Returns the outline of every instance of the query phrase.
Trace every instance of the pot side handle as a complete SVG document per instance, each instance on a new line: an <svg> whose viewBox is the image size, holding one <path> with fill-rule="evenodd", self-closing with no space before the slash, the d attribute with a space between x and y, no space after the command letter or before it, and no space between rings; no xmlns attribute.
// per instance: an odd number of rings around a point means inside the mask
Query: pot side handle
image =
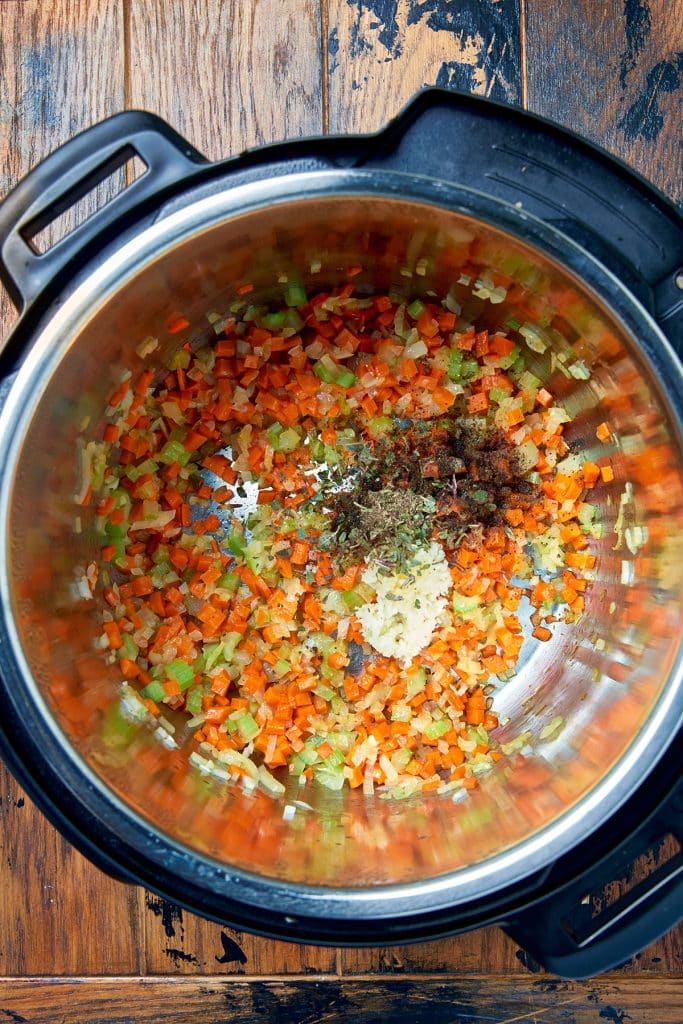
<svg viewBox="0 0 683 1024"><path fill-rule="evenodd" d="M0 277L20 314L45 287L68 269L71 262L116 222L118 231L130 213L143 202L184 178L207 161L162 119L144 111L125 111L90 127L61 146L34 168L8 195L0 205ZM42 254L31 244L31 239L136 155L144 164L147 170L98 210Z"/></svg>
<svg viewBox="0 0 683 1024"><path fill-rule="evenodd" d="M677 206L629 166L578 135L542 117L480 97L437 88L423 89L387 126L374 136L328 139L334 161L343 165L386 168L438 178L479 190L518 206L563 232L586 249L617 276L649 310L678 353L683 359L683 221ZM334 146L343 150L338 158Z"/></svg>
<svg viewBox="0 0 683 1024"><path fill-rule="evenodd" d="M551 895L528 906L520 913L501 924L505 931L546 969L568 979L585 979L620 966L678 924L683 913L683 783L679 784L663 805L640 825L616 851L612 850L596 863ZM677 852L612 904L593 915L591 896L600 895L606 886L618 876L628 877L637 859L660 847L666 836L673 836L679 847Z"/></svg>

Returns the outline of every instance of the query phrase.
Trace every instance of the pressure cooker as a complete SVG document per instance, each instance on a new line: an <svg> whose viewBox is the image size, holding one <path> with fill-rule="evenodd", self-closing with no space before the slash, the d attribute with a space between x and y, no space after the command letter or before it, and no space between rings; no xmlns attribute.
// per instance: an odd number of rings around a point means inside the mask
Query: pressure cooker
<svg viewBox="0 0 683 1024"><path fill-rule="evenodd" d="M683 904L683 857L675 853L612 905L591 899L650 848L683 839L681 782L683 527L683 232L676 208L628 167L549 121L478 98L426 89L378 135L290 140L211 164L161 119L133 110L109 118L70 140L30 172L0 205L0 276L20 316L0 355L0 753L48 820L101 869L219 922L282 939L352 946L418 941L497 922L545 967L567 977L585 977L618 964L677 923ZM502 269L545 311L554 344L547 384L571 413L570 441L589 455L596 450L595 425L610 421L614 480L595 491L605 529L594 545L597 563L584 614L545 644L526 642L518 671L494 695L503 741L524 732L525 747L499 762L462 801L429 793L400 802L310 786L293 817L271 796L184 772L194 742L190 735L169 749L148 729L112 745L103 727L122 681L98 649L97 601L88 601L73 580L99 553L92 508L77 506L79 437L102 429L107 399L124 372L142 368L141 342L153 335L159 346L143 365L162 366L180 342L171 324L181 315L193 345L212 335L206 313L230 307L238 282L251 281L254 301L270 303L287 274L316 289L339 286L349 265L361 265L360 290L395 290L409 299L445 294L444 268L467 256L484 272ZM134 156L145 164L145 172L43 254L32 241L40 231ZM591 375L580 380L563 371L563 352L579 352ZM504 300L497 309L501 324L515 319L515 306Z"/></svg>

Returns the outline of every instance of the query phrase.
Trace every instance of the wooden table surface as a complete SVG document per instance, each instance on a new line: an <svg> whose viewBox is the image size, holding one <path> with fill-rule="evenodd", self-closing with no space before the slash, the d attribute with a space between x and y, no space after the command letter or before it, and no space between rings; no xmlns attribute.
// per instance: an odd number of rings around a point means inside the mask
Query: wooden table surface
<svg viewBox="0 0 683 1024"><path fill-rule="evenodd" d="M616 153L679 202L682 198L680 119L683 76L683 1L675 0L319 0L0 0L0 196L54 147L80 129L126 107L146 108L163 116L211 159L288 136L370 131L380 127L425 83L467 90L550 116ZM682 930L675 930L616 972L586 983L564 983L546 975L496 927L451 939L409 947L339 950L265 940L205 922L148 893L110 880L77 854L37 812L7 772L0 767L0 1020L52 1024L135 1022L240 1022L407 1021L440 1024L470 1021L584 1024L603 1022L683 1022ZM0 338L11 328L13 312L5 295L0 298ZM612 896L629 882L615 879Z"/></svg>

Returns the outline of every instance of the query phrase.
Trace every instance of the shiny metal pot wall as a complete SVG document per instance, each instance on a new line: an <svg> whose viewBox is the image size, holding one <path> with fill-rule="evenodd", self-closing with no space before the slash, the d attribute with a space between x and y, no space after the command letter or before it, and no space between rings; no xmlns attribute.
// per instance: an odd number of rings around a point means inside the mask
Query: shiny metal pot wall
<svg viewBox="0 0 683 1024"><path fill-rule="evenodd" d="M188 847L197 854L198 876L220 896L239 886L241 900L286 911L360 918L429 910L478 897L521 879L579 843L618 808L664 753L683 714L680 660L683 472L680 413L683 390L680 366L654 323L626 290L582 249L522 211L468 190L405 175L338 171L296 175L235 189L200 201L150 227L91 271L39 332L12 388L0 421L2 613L11 662L50 741L85 781L82 799L105 800L113 822L124 811L163 867ZM504 743L528 731L525 757L504 759L463 803L433 796L401 803L308 787L277 800L211 782L182 770L194 743L182 721L176 721L178 749L166 750L146 728L114 740L105 726L121 680L97 650L97 604L80 599L73 581L99 552L92 509L77 506L79 444L100 436L106 402L125 371L143 366L136 349L151 334L161 346L143 365L162 365L179 342L163 325L179 310L191 322L186 335L196 342L207 336L207 313L227 310L241 281L253 281L255 304L279 297L283 275L300 278L310 291L345 281L345 268L359 263L358 290L389 289L408 298L448 292L463 261L510 276L507 300L495 306L457 285L452 293L481 323L504 324L512 318L542 323L551 347L531 365L573 417L567 437L591 458L609 452L616 478L593 491L605 527L584 615L576 625L558 625L552 643L527 642L520 672L495 695ZM565 364L580 359L591 372L586 381L567 374ZM306 802L291 821L283 820L283 804L296 798ZM602 446L594 432L603 420L610 424L614 439Z"/></svg>

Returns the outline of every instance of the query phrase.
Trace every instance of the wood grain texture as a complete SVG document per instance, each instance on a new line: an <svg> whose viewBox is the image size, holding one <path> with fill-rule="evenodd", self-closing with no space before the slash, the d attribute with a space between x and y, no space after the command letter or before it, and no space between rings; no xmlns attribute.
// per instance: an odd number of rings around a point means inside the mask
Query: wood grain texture
<svg viewBox="0 0 683 1024"><path fill-rule="evenodd" d="M321 133L322 127L321 47L319 5L311 0L194 0L129 0L130 66L127 101L129 106L147 108L164 117L210 159L225 157L254 145L294 136Z"/></svg>
<svg viewBox="0 0 683 1024"><path fill-rule="evenodd" d="M527 97L529 109L558 121L618 155L675 200L683 201L683 182L681 154L681 122L683 90L683 0L612 0L606 3L582 0L552 8L552 15L545 0L526 0Z"/></svg>
<svg viewBox="0 0 683 1024"><path fill-rule="evenodd" d="M294 0L255 0L249 3L219 0L130 0L128 32L130 52L127 100L130 106L148 108L164 117L206 155L217 160L248 147L298 135L319 134L322 130L321 45L319 4ZM337 970L336 951L275 942L239 934L188 914L155 896L145 896L145 973L196 973L201 972L302 974Z"/></svg>
<svg viewBox="0 0 683 1024"><path fill-rule="evenodd" d="M331 948L281 942L236 931L205 920L149 893L145 893L143 921L144 933L144 965L141 973L152 975L185 975L208 974L244 975L305 975L337 973L339 954Z"/></svg>
<svg viewBox="0 0 683 1024"><path fill-rule="evenodd" d="M400 110L415 92L426 85L437 85L471 92L512 103L519 102L521 95L521 75L519 17L519 0L463 0L455 4L447 0L327 0L327 76L329 92L329 129L333 132L369 132L377 129Z"/></svg>
<svg viewBox="0 0 683 1024"><path fill-rule="evenodd" d="M0 5L0 199L37 163L63 142L84 128L121 109L124 101L124 65L123 22L121 6L105 0L90 0L86 3L70 0L4 0ZM88 206L91 211L112 196L124 184L121 174L93 192ZM15 319L15 313L4 290L0 290L0 345Z"/></svg>
<svg viewBox="0 0 683 1024"><path fill-rule="evenodd" d="M89 863L40 814L4 767L0 763L0 971L3 975L139 973L144 969L144 933L141 920L142 890L112 880Z"/></svg>
<svg viewBox="0 0 683 1024"><path fill-rule="evenodd" d="M78 978L59 983L49 979L0 980L0 1019L20 1024L160 1024L298 1024L460 1024L482 1021L492 1024L598 1024L628 1022L632 1024L679 1024L683 983L676 980L643 981L606 977L582 984L541 979L473 976L456 980L408 978L388 982L374 978L343 982L339 979L289 981L258 978L228 980L212 977L197 979L102 979L84 983Z"/></svg>
<svg viewBox="0 0 683 1024"><path fill-rule="evenodd" d="M163 115L209 157L216 158L258 143L321 131L371 131L396 113L420 86L431 83L469 90L517 104L528 92L529 106L605 144L674 195L681 197L679 131L683 0L615 0L599 5L586 0L551 8L541 0L526 0L526 32L520 32L518 0L127 0L0 0L0 195L59 142L124 105L146 107ZM539 968L496 928L437 942L372 950L332 950L259 939L205 922L152 895L109 880L70 848L53 830L0 767L0 975L153 975L149 978L0 979L0 1020L80 1024L135 1022L280 1021L446 1022L543 1020L544 1024L602 1024L603 1020L680 1024L681 983L665 976L681 973L682 930L671 933L613 976L576 987L537 974ZM7 300L0 295L0 339L11 318ZM273 975L302 975L308 980L273 982ZM525 81L521 61L525 46L529 64ZM352 980L328 977L343 970Z"/></svg>

